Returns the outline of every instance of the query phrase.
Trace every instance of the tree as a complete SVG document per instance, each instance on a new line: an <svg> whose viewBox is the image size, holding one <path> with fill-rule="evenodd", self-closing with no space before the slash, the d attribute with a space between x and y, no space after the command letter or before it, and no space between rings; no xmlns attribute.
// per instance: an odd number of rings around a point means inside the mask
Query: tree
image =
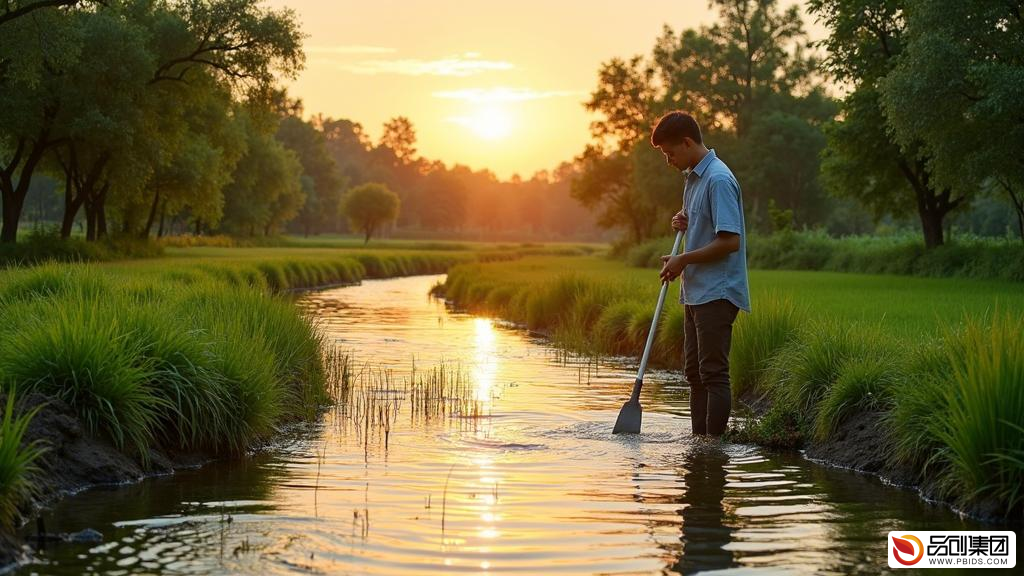
<svg viewBox="0 0 1024 576"><path fill-rule="evenodd" d="M31 14L37 11L52 8L67 8L76 6L82 3L82 0L42 0L30 1L4 0L0 2L0 26L7 24L18 18ZM102 1L95 2L102 4Z"/></svg>
<svg viewBox="0 0 1024 576"><path fill-rule="evenodd" d="M777 0L714 0L710 3L718 7L719 21L711 27L698 30L685 30L676 37L668 26L656 43L653 57L666 91L664 100L674 107L681 107L700 115L709 130L725 129L734 131L741 139L748 133L757 115L766 108L774 94L789 94L798 89L810 87L816 60L806 55L809 43L796 5L783 11L779 9Z"/></svg>
<svg viewBox="0 0 1024 576"><path fill-rule="evenodd" d="M175 0L167 4L167 9L183 24L177 27L179 41L168 45L166 50L160 50L161 57L150 78L150 83L167 82L187 82L193 71L207 70L240 91L245 91L251 97L271 98L277 77L294 78L303 66L304 56L301 46L303 36L294 9L268 10L253 0ZM145 10L150 1L139 2L140 9Z"/></svg>
<svg viewBox="0 0 1024 576"><path fill-rule="evenodd" d="M415 130L410 120L402 115L391 119L385 123L379 145L390 150L400 164L409 164L414 158L416 151L416 137Z"/></svg>
<svg viewBox="0 0 1024 576"><path fill-rule="evenodd" d="M333 225L339 210L341 191L345 184L339 176L333 160L327 150L324 134L311 122L302 120L299 116L287 116L282 119L276 137L289 149L295 152L303 168L303 174L310 178L310 185L306 190L306 203L302 206L298 221L302 227L304 234L319 233L323 227Z"/></svg>
<svg viewBox="0 0 1024 576"><path fill-rule="evenodd" d="M365 235L364 244L366 244L379 227L394 222L398 218L400 207L400 201L397 195L381 183L367 183L351 189L347 192L343 200L343 212L349 219L353 229L361 231Z"/></svg>
<svg viewBox="0 0 1024 576"><path fill-rule="evenodd" d="M908 149L918 144L935 185L954 190L962 197L970 196L990 180L1008 196L1016 212L1020 236L1024 239L1024 127L1024 25L1021 4L996 0L979 0L968 3L949 0L907 0L906 5L907 23L903 56L883 81L883 108L899 144Z"/></svg>
<svg viewBox="0 0 1024 576"><path fill-rule="evenodd" d="M650 119L657 107L656 101L657 93L653 85L655 70L638 55L627 61L617 57L602 65L598 72L598 85L585 104L587 110L602 115L590 124L591 135L600 143L610 143L620 151L628 150L645 138L649 131Z"/></svg>
<svg viewBox="0 0 1024 576"><path fill-rule="evenodd" d="M178 181L189 172L180 162L203 163L201 185L188 187L195 195L189 202L191 211L219 215L218 181L229 170L214 168L229 147L215 137L204 144L189 138L177 138L185 128L173 113L146 117L147 104L164 97L168 111L185 103L169 97L172 85L204 84L212 77L216 85L253 100L267 98L278 76L293 77L302 64L301 37L293 10L269 11L252 0L183 0L159 2L148 0L111 0L94 9L35 10L30 17L11 19L0 36L0 82L17 87L0 112L0 152L4 153L0 176L3 205L2 241L14 242L27 186L47 151L62 147L57 162L69 183L65 222L72 222L79 207L86 208L88 239L105 234L107 198L118 197L124 223L137 216L138 197L150 177L161 178L160 170L166 169L164 181ZM53 23L59 34L39 25L40 18ZM150 215L162 200L153 196Z"/></svg>
<svg viewBox="0 0 1024 576"><path fill-rule="evenodd" d="M269 235L278 231L283 224L294 218L306 200L303 185L302 165L294 152L289 150L264 127L252 119L248 107L240 107L236 116L244 132L246 145L244 154L234 168L230 182L224 189L224 214L221 227L231 233L253 236L258 233ZM306 185L312 187L312 181L306 177L309 181Z"/></svg>
<svg viewBox="0 0 1024 576"><path fill-rule="evenodd" d="M896 142L882 108L885 79L903 57L906 21L906 0L811 0L810 9L830 30L830 36L823 42L829 53L825 65L835 78L854 87L841 106L841 119L827 130L828 142L822 168L824 182L833 194L857 199L875 210L876 216L888 212L898 216L916 211L920 219L926 247L936 247L944 242L943 221L950 212L966 204L967 194L953 192L949 187L932 181L927 150L918 140Z"/></svg>
<svg viewBox="0 0 1024 576"><path fill-rule="evenodd" d="M60 106L51 78L64 74L77 62L82 49L83 37L80 20L73 11L32 9L28 12L18 11L28 5L8 3L9 15L31 13L31 17L10 17L0 29L0 90L3 94L3 104L0 108L0 201L2 205L2 223L0 227L0 242L14 242L25 198L35 170L42 165L46 152L61 140L55 136L55 122Z"/></svg>
<svg viewBox="0 0 1024 576"><path fill-rule="evenodd" d="M84 208L86 213L86 238L93 241L107 234L106 206L113 186L118 183L137 190L149 175L148 163L140 160L139 150L143 145L144 114L146 90L145 79L153 64L153 55L147 50L147 30L137 22L126 18L118 7L93 11L76 11L69 15L81 37L81 59L60 74L47 74L41 81L41 95L53 111L50 132L56 162L69 184L65 191L65 212L62 232L67 235L78 209ZM20 214L20 201L15 197L3 205L15 230ZM13 235L4 239L14 241Z"/></svg>
<svg viewBox="0 0 1024 576"><path fill-rule="evenodd" d="M423 177L422 188L417 196L419 201L415 207L420 219L420 223L424 228L438 230L450 230L462 228L465 223L467 198L468 194L463 182L445 170L435 170Z"/></svg>
<svg viewBox="0 0 1024 576"><path fill-rule="evenodd" d="M629 240L634 243L642 241L650 236L658 208L638 191L632 180L631 159L626 153L615 151L607 153L595 145L589 145L577 159L579 175L572 181L571 194L587 208L599 211L597 223L603 228L624 227L627 231Z"/></svg>
<svg viewBox="0 0 1024 576"><path fill-rule="evenodd" d="M821 128L796 115L775 111L760 116L753 122L749 136L748 156L744 162L746 170L742 181L745 194L751 190L754 198L762 196L755 191L771 190L768 196L769 214L771 205L787 209L794 215L794 221L808 223L822 220L824 216L824 200L818 175L820 170L820 155L826 144L826 138ZM751 212L756 215L761 215L756 209Z"/></svg>
<svg viewBox="0 0 1024 576"><path fill-rule="evenodd" d="M781 10L776 0L716 0L711 3L719 9L719 22L712 26L675 32L666 26L655 44L650 58L613 59L600 67L597 88L585 106L601 116L590 125L596 143L577 159L581 167L572 194L587 206L602 210L598 221L604 226L626 226L631 242L645 239L665 214L678 210L683 183L678 174L667 169L661 156L646 142L654 120L664 110L681 108L695 114L702 127L706 144L716 148L745 184L748 210L757 218L767 204L761 200L774 198L778 203L796 210L795 203L816 204L818 159L814 134L820 134L821 124L835 116L835 109L814 72L817 60L807 55L809 43L797 7ZM768 144L798 172L783 177L778 168L769 165L762 148ZM772 134L775 128L785 128L786 136ZM801 185L798 191L791 190L794 181Z"/></svg>

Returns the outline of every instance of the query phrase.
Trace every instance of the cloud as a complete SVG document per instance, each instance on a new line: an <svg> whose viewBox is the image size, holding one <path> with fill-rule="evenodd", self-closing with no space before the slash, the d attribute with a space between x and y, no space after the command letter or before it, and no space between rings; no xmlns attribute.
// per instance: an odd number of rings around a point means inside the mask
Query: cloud
<svg viewBox="0 0 1024 576"><path fill-rule="evenodd" d="M567 97L583 95L584 93L580 91L558 90L540 91L524 88L497 87L488 89L479 88L434 92L433 96L438 98L463 100L478 103L509 102L517 102L562 97Z"/></svg>
<svg viewBox="0 0 1024 576"><path fill-rule="evenodd" d="M363 75L395 74L402 75L421 76L426 75L464 77L490 71L508 70L514 68L513 64L506 61L484 60L479 58L479 53L469 52L462 55L432 60L425 60L412 58L408 59L382 60L367 60L355 63L337 63L336 67L347 72Z"/></svg>
<svg viewBox="0 0 1024 576"><path fill-rule="evenodd" d="M397 52L394 48L364 45L337 45L333 46L310 46L304 47L304 51L309 54L337 54L341 55L356 54L383 54Z"/></svg>

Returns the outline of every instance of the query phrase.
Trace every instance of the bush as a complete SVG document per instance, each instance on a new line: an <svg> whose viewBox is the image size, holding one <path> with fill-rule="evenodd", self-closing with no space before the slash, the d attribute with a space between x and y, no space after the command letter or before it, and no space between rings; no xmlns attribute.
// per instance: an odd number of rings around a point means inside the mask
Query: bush
<svg viewBox="0 0 1024 576"><path fill-rule="evenodd" d="M863 236L836 238L819 231L784 231L768 236L750 233L746 246L748 267L757 269L816 270L878 274L889 274L934 277L957 277L1024 281L1024 245L1017 239L987 238L962 236L934 249L926 249L917 235L907 235L886 237ZM661 265L660 256L669 252L673 237L665 236L620 249L620 256L629 266L657 268Z"/></svg>
<svg viewBox="0 0 1024 576"><path fill-rule="evenodd" d="M36 309L38 314L6 339L0 355L0 373L4 373L11 383L23 390L36 390L59 398L74 408L89 430L106 434L118 447L131 446L145 457L159 411L168 406L152 389L152 364L144 356L142 343L133 336L123 314L132 306L122 300L113 304L73 292Z"/></svg>
<svg viewBox="0 0 1024 576"><path fill-rule="evenodd" d="M59 237L59 230L41 228L30 231L20 242L0 244L0 265L17 266L28 266L48 261L71 262L106 261L124 258L147 258L160 256L163 252L162 246L154 241L123 237L113 237L91 242L78 237L63 239Z"/></svg>
<svg viewBox="0 0 1024 576"><path fill-rule="evenodd" d="M947 410L938 424L938 432L945 449L942 453L948 465L940 481L942 492L966 502L980 498L994 498L1010 514L1019 513L1024 503L1024 377L1024 319L1005 315L986 323L975 321L968 322L963 333L964 345L957 348L966 354L952 358L947 387L943 391Z"/></svg>
<svg viewBox="0 0 1024 576"><path fill-rule="evenodd" d="M771 359L797 336L799 330L806 322L806 313L801 309L797 309L790 299L771 294L758 300L756 314L742 315L734 325L730 354L730 378L733 395L737 399L749 391L765 392L762 379Z"/></svg>

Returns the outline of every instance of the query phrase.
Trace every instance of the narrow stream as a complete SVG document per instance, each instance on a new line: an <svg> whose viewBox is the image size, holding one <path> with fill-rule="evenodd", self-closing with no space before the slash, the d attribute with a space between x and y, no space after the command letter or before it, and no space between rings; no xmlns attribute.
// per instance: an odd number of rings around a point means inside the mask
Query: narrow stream
<svg viewBox="0 0 1024 576"><path fill-rule="evenodd" d="M305 295L299 304L314 311L331 342L353 354L357 377L347 408L329 411L319 423L287 431L280 443L243 461L222 462L125 487L94 489L64 500L45 517L48 531L100 530L104 544L60 544L47 549L20 574L286 574L687 574L703 571L827 574L886 573L886 533L891 530L972 529L978 527L921 501L915 494L851 472L816 465L794 455L775 455L753 446L696 442L689 434L687 392L678 373L654 371L645 379L643 434L632 437L613 436L610 429L634 379L634 362L570 358L541 340L495 320L452 312L426 294L444 276L423 276L377 281ZM444 375L458 394L434 407L416 403L408 379Z"/></svg>

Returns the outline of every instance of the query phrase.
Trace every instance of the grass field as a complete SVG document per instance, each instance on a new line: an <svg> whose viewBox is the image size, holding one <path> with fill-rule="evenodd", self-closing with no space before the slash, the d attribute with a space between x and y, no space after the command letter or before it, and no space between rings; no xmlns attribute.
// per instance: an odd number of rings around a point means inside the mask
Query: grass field
<svg viewBox="0 0 1024 576"><path fill-rule="evenodd" d="M813 315L848 322L874 323L896 336L913 338L935 333L940 326L960 322L965 315L973 317L998 311L1024 313L1024 287L1014 282L856 274L808 271L750 270L749 275L753 312L757 312L759 302L772 295L788 297ZM476 295L455 295L469 306L477 306L482 284L529 285L535 289L557 278L573 278L601 284L609 293L609 298L627 297L653 310L660 287L657 270L628 267L617 261L598 257L572 258L553 256L532 256L517 260L507 265L497 264L479 267L480 277L474 284ZM671 303L678 301L679 284L675 282L670 289L666 310L671 310ZM537 328L547 321L537 318Z"/></svg>
<svg viewBox="0 0 1024 576"><path fill-rule="evenodd" d="M886 459L893 465L907 465L940 496L971 507L987 499L1018 520L1024 507L1024 312L1024 289L1012 282L829 273L752 270L749 274L753 314L741 314L734 329L730 369L734 395L765 399L771 407L767 414L742 430L739 437L768 445L793 446L807 440L828 441L843 422L865 412L881 413L885 424L879 435ZM640 354L648 332L659 287L656 270L632 267L603 258L538 256L512 261L457 266L437 290L462 307L507 318L550 333L558 343L587 354ZM669 303L661 319L652 358L663 365L681 368L683 307ZM675 302L679 284L673 284L671 302Z"/></svg>

